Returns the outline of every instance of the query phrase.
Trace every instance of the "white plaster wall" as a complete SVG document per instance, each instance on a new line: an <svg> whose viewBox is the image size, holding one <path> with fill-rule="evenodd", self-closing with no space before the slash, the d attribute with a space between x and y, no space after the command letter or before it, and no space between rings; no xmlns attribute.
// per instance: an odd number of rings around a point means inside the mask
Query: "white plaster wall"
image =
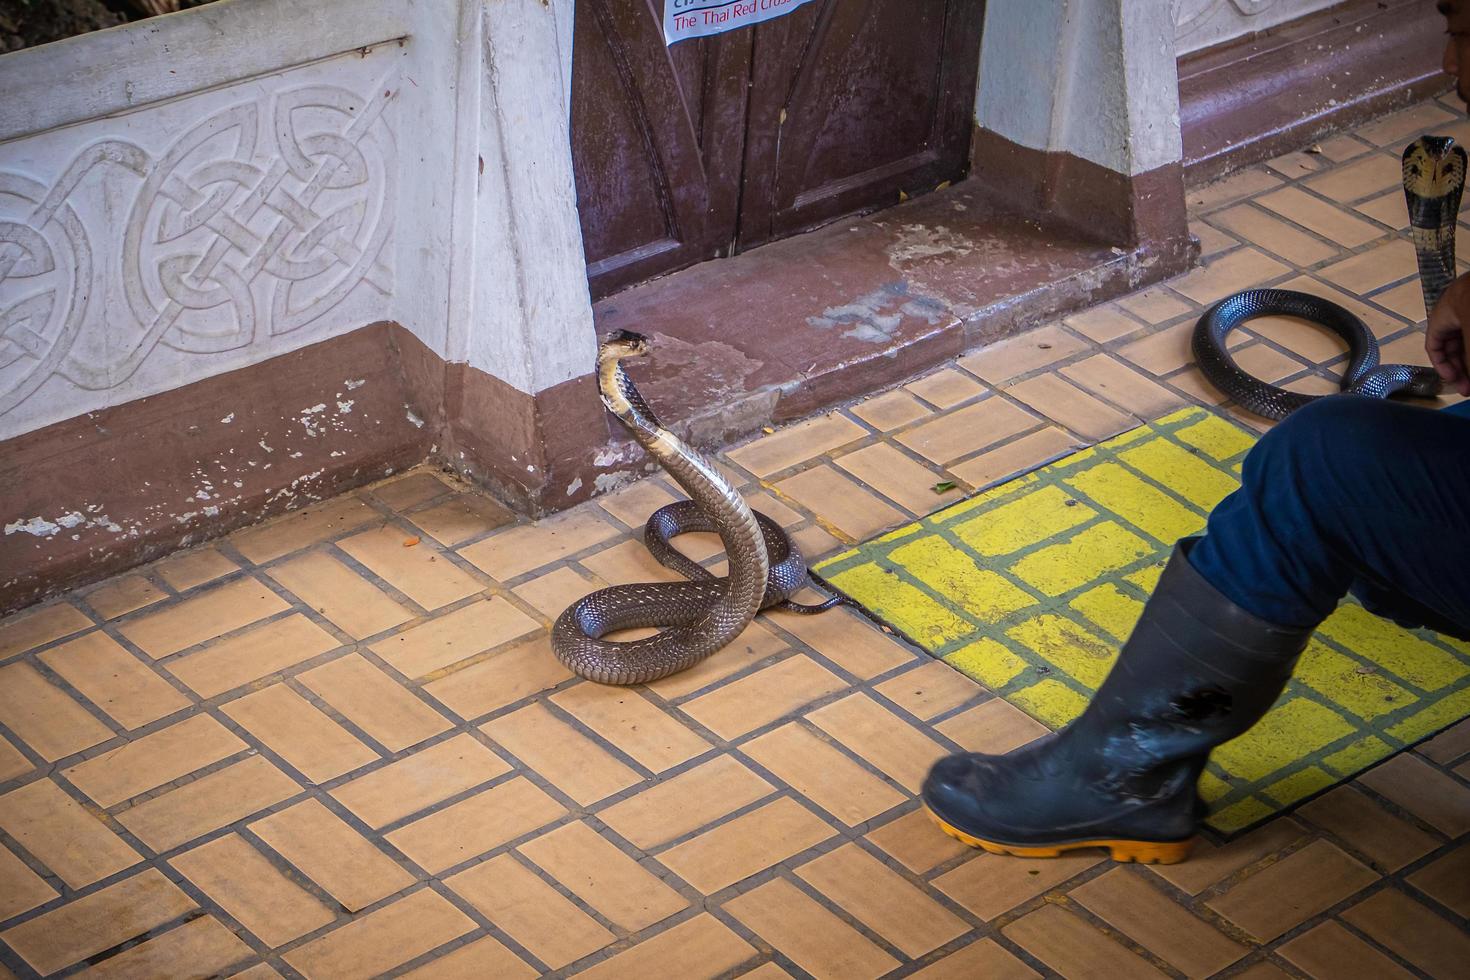
<svg viewBox="0 0 1470 980"><path fill-rule="evenodd" d="M1183 55L1277 25L1338 4L1343 0L1172 0L1178 54Z"/></svg>
<svg viewBox="0 0 1470 980"><path fill-rule="evenodd" d="M987 6L976 111L978 124L1029 148L1070 153L1132 176L1182 159L1178 114L1178 82L1173 23L1168 6L1160 0L1036 0L1025 3L992 3Z"/></svg>
<svg viewBox="0 0 1470 980"><path fill-rule="evenodd" d="M217 4L0 57L0 294L0 439L225 372L385 319L397 319L446 359L464 360L530 393L586 372L595 350L566 132L571 0L224 0Z"/></svg>

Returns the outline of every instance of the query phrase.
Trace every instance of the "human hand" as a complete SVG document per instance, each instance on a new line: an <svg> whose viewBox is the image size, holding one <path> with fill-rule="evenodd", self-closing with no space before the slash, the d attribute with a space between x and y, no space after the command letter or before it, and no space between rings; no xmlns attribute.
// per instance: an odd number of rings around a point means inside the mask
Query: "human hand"
<svg viewBox="0 0 1470 980"><path fill-rule="evenodd" d="M1470 364L1467 360L1467 354L1470 350L1470 274L1455 279L1442 295L1429 315L1426 333L1426 349L1431 363L1447 387L1470 398Z"/></svg>

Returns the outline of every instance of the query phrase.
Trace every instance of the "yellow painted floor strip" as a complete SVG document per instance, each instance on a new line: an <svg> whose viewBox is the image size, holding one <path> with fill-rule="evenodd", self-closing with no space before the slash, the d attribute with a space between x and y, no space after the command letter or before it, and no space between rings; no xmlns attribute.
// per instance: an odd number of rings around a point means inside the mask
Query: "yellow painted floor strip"
<svg viewBox="0 0 1470 980"><path fill-rule="evenodd" d="M1238 485L1240 465L1255 436L1209 409L1193 407L1086 449L818 565L817 574L864 606L873 616L1055 729L1076 717L1109 670L1179 536L1200 532L1210 509ZM1470 715L1470 648L1426 632L1407 632L1348 601L1318 631L1284 697L1256 729L1219 750L1201 781L1201 792L1212 808L1211 825L1224 832L1237 832L1305 799Z"/></svg>

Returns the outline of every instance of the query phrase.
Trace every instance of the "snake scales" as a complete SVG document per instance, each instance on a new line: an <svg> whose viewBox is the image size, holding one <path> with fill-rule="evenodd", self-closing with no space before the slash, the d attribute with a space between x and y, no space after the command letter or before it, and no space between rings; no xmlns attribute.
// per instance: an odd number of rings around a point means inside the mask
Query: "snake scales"
<svg viewBox="0 0 1470 980"><path fill-rule="evenodd" d="M1375 397L1387 397L1397 392L1431 399L1439 393L1442 383L1434 369L1408 365L1380 365L1377 339L1361 319L1338 304L1306 293L1277 289L1251 289L1228 296L1205 313L1193 331L1192 350L1202 372L1215 387L1247 410L1267 418L1281 419L1319 396L1294 392L1259 380L1237 366L1226 344L1230 332L1255 317L1274 315L1296 317L1323 325L1347 342L1351 354L1342 380L1342 391ZM1411 232L1426 309L1431 310L1455 275L1455 229L1466 173L1466 152L1447 137L1420 137L1403 153L1403 185L1408 204Z"/></svg>
<svg viewBox="0 0 1470 980"><path fill-rule="evenodd" d="M599 389L604 406L631 430L636 440L692 498L656 510L645 527L645 545L660 563L686 576L691 581L611 586L588 595L567 608L552 627L551 645L557 658L576 674L598 683L624 685L647 683L694 666L735 639L761 609L775 607L806 614L819 612L846 601L837 596L817 606L800 605L789 598L809 580L805 562L783 529L770 518L751 510L713 461L686 444L661 424L621 365L623 360L647 355L646 338L623 331L601 344L598 357ZM720 536L728 557L729 577L721 580L670 545L672 536L694 531L713 531ZM653 626L664 628L654 635L622 643L603 638L619 630Z"/></svg>

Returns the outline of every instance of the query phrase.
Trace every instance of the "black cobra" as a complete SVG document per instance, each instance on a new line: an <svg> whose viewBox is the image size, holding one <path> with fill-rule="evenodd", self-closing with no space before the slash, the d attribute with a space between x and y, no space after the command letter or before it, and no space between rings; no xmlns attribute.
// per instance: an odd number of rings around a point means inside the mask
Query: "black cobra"
<svg viewBox="0 0 1470 980"><path fill-rule="evenodd" d="M1318 323L1342 338L1349 346L1350 360L1341 382L1343 391L1382 398L1398 393L1433 399L1441 390L1441 380L1433 369L1420 366L1380 364L1377 339L1359 317L1339 305L1311 294L1279 289L1251 289L1228 296L1210 309L1198 322L1192 340L1193 353L1202 372L1213 385L1239 405L1256 414L1278 420L1319 397L1287 390L1252 377L1234 362L1226 343L1230 332L1255 317L1274 315L1294 317ZM1449 138L1425 136L1412 143L1403 153L1403 183L1426 310L1431 310L1455 276L1455 229L1466 173L1466 152Z"/></svg>
<svg viewBox="0 0 1470 980"><path fill-rule="evenodd" d="M800 613L816 613L845 601L837 596L819 606L799 605L789 598L809 581L806 563L784 530L770 518L752 511L716 465L661 424L620 363L648 352L647 340L637 334L622 332L600 345L598 362L599 388L604 406L631 430L635 438L692 498L655 511L645 529L645 544L658 561L692 581L611 586L580 599L564 611L553 626L551 644L556 657L577 675L599 683L623 685L647 683L691 667L737 638L761 609L777 607ZM694 531L712 531L720 535L728 557L729 577L719 579L670 545L671 537ZM656 635L623 642L604 639L609 633L640 627L662 627Z"/></svg>

